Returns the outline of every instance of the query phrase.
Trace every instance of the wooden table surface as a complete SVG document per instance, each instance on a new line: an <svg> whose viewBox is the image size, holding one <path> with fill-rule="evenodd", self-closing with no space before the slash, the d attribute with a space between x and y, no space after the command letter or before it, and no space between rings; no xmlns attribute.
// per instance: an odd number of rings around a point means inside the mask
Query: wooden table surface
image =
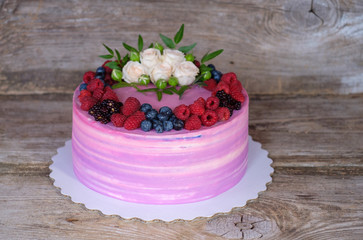
<svg viewBox="0 0 363 240"><path fill-rule="evenodd" d="M271 1L170 1L166 2L128 1L15 1L0 0L0 239L259 239L363 239L363 2L359 0ZM198 218L191 221L164 222L160 221L145 222L139 219L123 219L117 216L106 216L97 211L86 209L83 205L74 203L53 186L53 181L49 178L51 158L71 135L72 113L72 91L81 80L83 72L95 69L102 61L96 57L104 53L101 42L121 49L122 40L135 45L138 33L151 41L159 41L157 33L161 32L171 36L181 24L185 23L185 43L199 42L194 55L201 56L207 51L224 47L225 51L214 63L224 72L235 71L250 94L249 134L268 151L275 171L266 191L260 193L258 198L248 202L246 206L207 218Z"/></svg>

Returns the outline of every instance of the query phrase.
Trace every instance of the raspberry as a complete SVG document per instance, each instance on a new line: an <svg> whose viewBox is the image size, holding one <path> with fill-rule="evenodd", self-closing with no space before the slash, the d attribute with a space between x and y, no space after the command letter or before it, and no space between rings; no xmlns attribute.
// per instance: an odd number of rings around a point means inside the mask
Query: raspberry
<svg viewBox="0 0 363 240"><path fill-rule="evenodd" d="M138 99L137 99L133 97L128 97L125 102L123 107L122 112L124 115L129 116L133 114L135 112L139 110L141 105Z"/></svg>
<svg viewBox="0 0 363 240"><path fill-rule="evenodd" d="M103 67L105 68L105 72L111 74L112 73L112 69L110 67L106 66L107 63L112 61L108 60L104 62L102 66Z"/></svg>
<svg viewBox="0 0 363 240"><path fill-rule="evenodd" d="M212 78L203 82L207 84L207 86L204 86L202 87L208 90L213 92L215 89L217 85L217 82L213 79Z"/></svg>
<svg viewBox="0 0 363 240"><path fill-rule="evenodd" d="M199 69L201 65L199 61L195 60L194 61L193 64L194 62L195 66L197 66Z"/></svg>
<svg viewBox="0 0 363 240"><path fill-rule="evenodd" d="M205 107L206 103L206 100L204 98L200 97L195 101L194 102L194 103L197 102L201 104L203 105L201 106Z"/></svg>
<svg viewBox="0 0 363 240"><path fill-rule="evenodd" d="M221 83L222 82L228 83L226 84L229 85L234 82L237 81L238 81L237 78L236 74L232 72L228 73L226 73L222 75L221 79Z"/></svg>
<svg viewBox="0 0 363 240"><path fill-rule="evenodd" d="M189 105L189 107L190 113L195 115L202 116L204 114L205 110L204 106L201 103L197 102L192 103L194 104Z"/></svg>
<svg viewBox="0 0 363 240"><path fill-rule="evenodd" d="M188 119L188 118L190 115L190 109L184 104L178 106L174 109L174 113L176 117L184 121L184 120Z"/></svg>
<svg viewBox="0 0 363 240"><path fill-rule="evenodd" d="M102 101L108 99L113 100L117 102L119 101L119 100L115 92L108 86L106 88L105 86L104 93L101 99Z"/></svg>
<svg viewBox="0 0 363 240"><path fill-rule="evenodd" d="M104 85L101 80L96 78L96 79L91 80L88 85L87 88L88 91L92 92L96 89L99 88L103 88L104 86Z"/></svg>
<svg viewBox="0 0 363 240"><path fill-rule="evenodd" d="M197 115L193 115L191 116L185 121L184 128L188 130L197 130L201 128L201 123L202 125L201 121Z"/></svg>
<svg viewBox="0 0 363 240"><path fill-rule="evenodd" d="M230 112L228 108L226 107L221 107L216 109L216 113L218 117L218 120L221 121L228 120L230 117Z"/></svg>
<svg viewBox="0 0 363 240"><path fill-rule="evenodd" d="M133 115L133 116L141 118L142 120L146 120L145 113L141 111L136 111Z"/></svg>
<svg viewBox="0 0 363 240"><path fill-rule="evenodd" d="M142 121L146 119L144 113L140 111L137 111L132 115L127 118L124 123L124 128L128 130L132 130L136 129L140 127Z"/></svg>
<svg viewBox="0 0 363 240"><path fill-rule="evenodd" d="M232 92L231 95L231 97L237 101L241 102L242 104L245 100L245 99L244 95L240 92Z"/></svg>
<svg viewBox="0 0 363 240"><path fill-rule="evenodd" d="M206 110L206 111L201 117L202 124L206 126L211 126L215 124L218 120L218 117L215 111L210 110Z"/></svg>
<svg viewBox="0 0 363 240"><path fill-rule="evenodd" d="M216 93L216 92L221 91L223 90L227 95L228 93L229 95L230 91L228 84L222 81L220 81L217 86L213 92L214 97Z"/></svg>
<svg viewBox="0 0 363 240"><path fill-rule="evenodd" d="M95 76L95 72L89 71L90 72L86 72L83 77L83 81L88 84L91 80L93 80Z"/></svg>
<svg viewBox="0 0 363 240"><path fill-rule="evenodd" d="M85 96L80 99L81 103L81 109L87 111L97 103L97 100L94 98L89 96Z"/></svg>
<svg viewBox="0 0 363 240"><path fill-rule="evenodd" d="M214 110L217 109L220 103L219 98L214 96L209 97L206 101L206 108L210 110Z"/></svg>
<svg viewBox="0 0 363 240"><path fill-rule="evenodd" d="M243 88L241 82L237 80L238 81L233 82L229 85L230 89L230 92L241 92Z"/></svg>
<svg viewBox="0 0 363 240"><path fill-rule="evenodd" d="M92 95L93 97L99 101L99 99L100 101L104 93L104 90L102 88L98 88L96 89L95 89Z"/></svg>
<svg viewBox="0 0 363 240"><path fill-rule="evenodd" d="M107 73L106 74L104 78L105 83L112 86L115 82L111 77L111 75Z"/></svg>
<svg viewBox="0 0 363 240"><path fill-rule="evenodd" d="M90 92L87 90L83 90L79 93L81 94L77 97L80 99L85 96L87 96L91 97L92 96L91 92Z"/></svg>
<svg viewBox="0 0 363 240"><path fill-rule="evenodd" d="M123 127L124 123L127 118L128 117L119 113L116 113L111 115L111 121L115 127Z"/></svg>

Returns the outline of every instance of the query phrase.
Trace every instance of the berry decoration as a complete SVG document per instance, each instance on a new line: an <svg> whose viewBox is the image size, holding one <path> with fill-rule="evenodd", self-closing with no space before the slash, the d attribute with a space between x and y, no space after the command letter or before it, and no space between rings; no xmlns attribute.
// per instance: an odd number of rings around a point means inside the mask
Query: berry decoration
<svg viewBox="0 0 363 240"><path fill-rule="evenodd" d="M150 131L152 129L152 125L153 125L151 121L149 120L143 120L141 123L141 129L146 132Z"/></svg>
<svg viewBox="0 0 363 240"><path fill-rule="evenodd" d="M212 96L210 97L206 100L206 108L210 110L214 110L218 108L220 103L220 101L218 97Z"/></svg>
<svg viewBox="0 0 363 240"><path fill-rule="evenodd" d="M189 117L185 122L184 128L188 130L196 130L200 129L202 124L201 121L197 115L193 115Z"/></svg>
<svg viewBox="0 0 363 240"><path fill-rule="evenodd" d="M111 115L111 121L115 127L123 127L124 123L127 118L128 117L120 113L115 113Z"/></svg>
<svg viewBox="0 0 363 240"><path fill-rule="evenodd" d="M176 117L184 121L185 120L187 120L190 115L190 111L188 107L184 104L178 106L174 109L174 113Z"/></svg>
<svg viewBox="0 0 363 240"><path fill-rule="evenodd" d="M150 104L146 103L145 103L141 105L140 110L141 111L145 113L153 108L152 107Z"/></svg>
<svg viewBox="0 0 363 240"><path fill-rule="evenodd" d="M129 116L131 115L140 109L140 103L138 99L134 97L130 97L125 100L122 112L124 115Z"/></svg>
<svg viewBox="0 0 363 240"><path fill-rule="evenodd" d="M215 111L209 110L207 110L201 117L202 124L205 126L211 126L215 124L218 120L218 117Z"/></svg>
<svg viewBox="0 0 363 240"><path fill-rule="evenodd" d="M83 76L83 82L87 84L92 80L93 80L95 76L95 72L89 71L90 72L86 72Z"/></svg>

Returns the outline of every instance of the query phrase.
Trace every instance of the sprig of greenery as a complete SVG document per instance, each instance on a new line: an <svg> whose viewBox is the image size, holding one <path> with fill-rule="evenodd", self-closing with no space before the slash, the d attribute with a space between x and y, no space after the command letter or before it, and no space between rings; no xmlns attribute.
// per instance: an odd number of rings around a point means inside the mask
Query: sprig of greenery
<svg viewBox="0 0 363 240"><path fill-rule="evenodd" d="M179 44L181 41L183 37L184 31L184 24L182 24L178 31L175 35L173 39L173 40L170 38L162 34L159 34L161 39L166 46L171 49L175 49L177 44ZM179 49L178 50L186 54L187 53L193 49L196 45L198 43L193 43L193 44L186 46L179 47Z"/></svg>
<svg viewBox="0 0 363 240"><path fill-rule="evenodd" d="M135 88L138 92L143 93L151 92L155 92L159 101L161 101L163 94L173 95L174 93L177 94L180 99L185 92L187 90L191 87L189 86L182 86L178 88L177 88L174 86L168 87L164 89L154 88L141 89L138 87L142 86L146 86L145 85L138 83L129 83L121 81L112 86L112 89L114 89L126 87L131 87Z"/></svg>
<svg viewBox="0 0 363 240"><path fill-rule="evenodd" d="M121 65L122 67L125 63L121 60L121 56L118 50L117 49L113 50L105 44L102 45L105 47L109 54L105 55L100 55L99 57L109 60L113 58L115 58L116 61L112 61L106 64L106 66L110 67L111 69L115 69L122 70Z"/></svg>
<svg viewBox="0 0 363 240"><path fill-rule="evenodd" d="M208 61L216 57L221 54L224 50L222 49L220 49L216 51L211 53L207 53L202 57L201 62L202 64L207 61Z"/></svg>

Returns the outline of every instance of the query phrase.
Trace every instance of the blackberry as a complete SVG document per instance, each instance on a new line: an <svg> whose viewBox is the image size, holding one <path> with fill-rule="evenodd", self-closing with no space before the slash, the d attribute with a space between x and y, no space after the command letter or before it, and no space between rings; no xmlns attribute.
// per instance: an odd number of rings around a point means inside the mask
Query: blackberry
<svg viewBox="0 0 363 240"><path fill-rule="evenodd" d="M233 106L234 106L234 110L240 110L241 108L241 102L237 101L236 102Z"/></svg>
<svg viewBox="0 0 363 240"><path fill-rule="evenodd" d="M221 102L223 101L227 101L228 99L228 94L223 91L225 90L219 90L221 91L217 91L216 96L217 97L218 97Z"/></svg>
<svg viewBox="0 0 363 240"><path fill-rule="evenodd" d="M233 114L233 108L229 106L227 107L230 112L230 118Z"/></svg>
<svg viewBox="0 0 363 240"><path fill-rule="evenodd" d="M102 101L101 105L105 107L107 109L106 111L112 115L114 113L119 113L120 111L120 107L124 105L120 102L117 102L113 100L107 99L103 101Z"/></svg>
<svg viewBox="0 0 363 240"><path fill-rule="evenodd" d="M100 110L101 105L102 104L98 103L96 104L92 107L91 108L88 112L91 116L95 117L95 116Z"/></svg>
<svg viewBox="0 0 363 240"><path fill-rule="evenodd" d="M93 116L95 120L100 122L104 124L106 124L109 122L112 115L112 114L121 112L120 111L120 108L123 104L121 102L117 102L112 100L107 99L107 100L102 101L102 103L98 103L93 106L88 112L91 116Z"/></svg>

